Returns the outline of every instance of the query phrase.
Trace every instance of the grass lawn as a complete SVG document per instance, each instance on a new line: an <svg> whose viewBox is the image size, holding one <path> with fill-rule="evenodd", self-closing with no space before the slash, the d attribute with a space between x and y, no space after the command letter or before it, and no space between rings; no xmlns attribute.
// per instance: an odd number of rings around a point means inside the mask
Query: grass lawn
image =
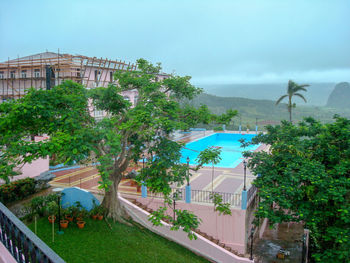
<svg viewBox="0 0 350 263"><path fill-rule="evenodd" d="M37 235L50 247L68 263L105 262L155 262L163 263L178 262L209 262L206 260L196 255L190 251L179 245L155 234L144 228L132 227L117 223L111 223L112 230L104 220L100 221L95 221L91 219L86 219L86 224L84 229L78 229L75 223L71 222L68 228L64 230L64 235L59 235L55 234L55 242L52 244L52 225L48 222L47 218L42 218L37 221ZM29 227L34 233L34 223L30 223ZM55 224L55 233L57 230L57 224Z"/></svg>

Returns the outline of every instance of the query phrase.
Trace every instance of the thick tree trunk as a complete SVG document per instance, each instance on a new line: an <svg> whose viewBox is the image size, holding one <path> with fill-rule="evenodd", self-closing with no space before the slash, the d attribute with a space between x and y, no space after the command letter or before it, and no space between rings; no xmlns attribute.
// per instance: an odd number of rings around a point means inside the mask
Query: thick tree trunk
<svg viewBox="0 0 350 263"><path fill-rule="evenodd" d="M121 180L121 173L120 176L113 176L112 181L113 179L113 183L109 188L108 192L106 192L104 198L102 202L102 206L106 208L108 210L107 215L107 217L113 219L113 221L118 221L123 223L130 224L126 221L131 218L130 217L124 207L121 203L118 197L118 186Z"/></svg>

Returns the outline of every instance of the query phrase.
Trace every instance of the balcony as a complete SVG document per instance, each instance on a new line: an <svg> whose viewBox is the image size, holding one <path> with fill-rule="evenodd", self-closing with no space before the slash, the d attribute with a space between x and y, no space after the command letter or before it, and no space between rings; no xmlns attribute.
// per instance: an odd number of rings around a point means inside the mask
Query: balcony
<svg viewBox="0 0 350 263"><path fill-rule="evenodd" d="M41 262L48 263L64 263L65 261L61 258L41 240L23 223L8 209L0 202L0 253L0 262L28 262L37 263ZM9 253L4 253L5 248Z"/></svg>

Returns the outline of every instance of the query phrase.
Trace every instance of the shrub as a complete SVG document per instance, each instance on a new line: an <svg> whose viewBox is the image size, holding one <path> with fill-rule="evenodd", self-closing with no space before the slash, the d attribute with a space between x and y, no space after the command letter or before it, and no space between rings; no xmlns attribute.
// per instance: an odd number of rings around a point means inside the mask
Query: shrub
<svg viewBox="0 0 350 263"><path fill-rule="evenodd" d="M35 193L35 180L32 178L24 178L26 179L22 179L6 184L0 186L0 198L1 202L6 203L4 204L11 202L21 200L34 193Z"/></svg>
<svg viewBox="0 0 350 263"><path fill-rule="evenodd" d="M35 214L41 217L45 215L47 211L46 210L47 205L52 202L57 202L58 198L58 195L55 193L44 196L38 196L33 198L30 203L31 212L33 215Z"/></svg>
<svg viewBox="0 0 350 263"><path fill-rule="evenodd" d="M214 127L213 130L216 131L223 131L223 128L220 126L216 126L218 127Z"/></svg>

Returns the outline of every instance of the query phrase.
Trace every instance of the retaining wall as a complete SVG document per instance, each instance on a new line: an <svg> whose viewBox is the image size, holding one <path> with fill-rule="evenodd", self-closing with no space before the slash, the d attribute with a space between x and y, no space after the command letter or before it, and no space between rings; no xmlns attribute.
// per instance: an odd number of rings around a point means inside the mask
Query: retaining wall
<svg viewBox="0 0 350 263"><path fill-rule="evenodd" d="M133 218L137 222L141 224L157 234L182 245L183 246L208 259L215 262L230 263L235 263L254 262L246 258L239 257L201 236L197 235L197 240L191 240L187 237L187 233L180 230L176 231L170 231L170 225L164 222L163 221L163 226L153 226L151 222L148 219L149 213L140 208L127 200L123 198L119 195L121 201L129 213Z"/></svg>

